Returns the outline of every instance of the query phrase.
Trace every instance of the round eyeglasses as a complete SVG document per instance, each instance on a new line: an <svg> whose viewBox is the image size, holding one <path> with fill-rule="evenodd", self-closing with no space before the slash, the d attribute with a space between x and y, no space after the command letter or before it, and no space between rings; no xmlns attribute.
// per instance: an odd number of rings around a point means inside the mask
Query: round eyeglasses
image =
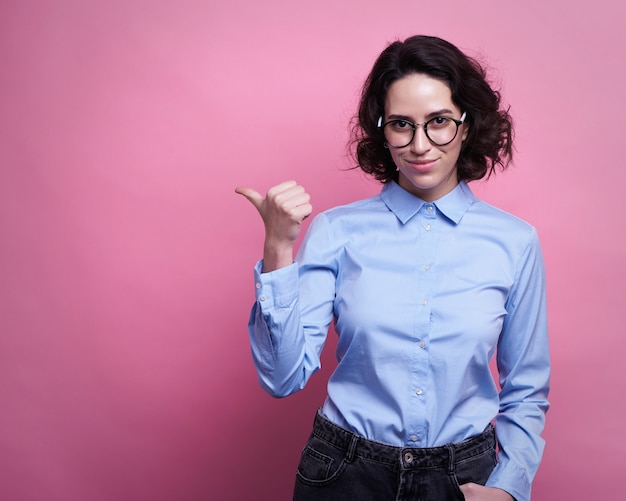
<svg viewBox="0 0 626 501"><path fill-rule="evenodd" d="M464 112L459 120L450 117L442 116L437 116L423 123L416 123L403 119L394 119L382 124L382 117L379 118L378 127L383 129L387 145L397 148L407 147L414 139L417 127L422 126L427 137L434 144L440 146L444 146L452 142L457 135L459 126L464 123L466 116L466 112Z"/></svg>

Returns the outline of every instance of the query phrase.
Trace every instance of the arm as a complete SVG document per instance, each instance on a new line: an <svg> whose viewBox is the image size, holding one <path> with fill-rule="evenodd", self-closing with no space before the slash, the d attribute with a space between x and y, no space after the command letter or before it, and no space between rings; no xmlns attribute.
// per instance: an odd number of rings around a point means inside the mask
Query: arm
<svg viewBox="0 0 626 501"><path fill-rule="evenodd" d="M539 465L544 447L544 441L541 437L545 422L545 415L549 406L548 399L550 366L546 311L545 273L541 251L536 233L533 229L517 270L514 284L507 301L507 314L498 345L497 360L501 388L500 397L500 410L496 420L496 430L499 447L499 462L486 485L508 491L517 501L529 501L532 481Z"/></svg>
<svg viewBox="0 0 626 501"><path fill-rule="evenodd" d="M334 297L334 274L322 262L328 258L327 232L323 229L316 232L314 221L302 247L307 247L306 243L312 232L322 236L314 239L319 245L310 245L307 258L318 264L300 266L293 262L293 244L299 232L301 221L311 212L307 194L293 182L287 182L269 190L265 200L253 189L239 187L236 191L247 197L255 206L263 218L266 230L266 237L263 260L255 267L256 300L248 323L253 358L261 386L272 396L283 397L303 388L310 377L320 366L320 355L332 316L332 304Z"/></svg>

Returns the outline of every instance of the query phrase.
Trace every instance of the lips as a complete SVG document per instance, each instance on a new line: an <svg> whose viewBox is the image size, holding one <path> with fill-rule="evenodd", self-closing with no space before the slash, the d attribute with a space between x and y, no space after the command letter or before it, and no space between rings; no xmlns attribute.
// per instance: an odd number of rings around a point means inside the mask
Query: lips
<svg viewBox="0 0 626 501"><path fill-rule="evenodd" d="M417 160L407 160L406 163L411 167L421 172L425 172L431 170L435 165L437 161L436 159L421 159Z"/></svg>

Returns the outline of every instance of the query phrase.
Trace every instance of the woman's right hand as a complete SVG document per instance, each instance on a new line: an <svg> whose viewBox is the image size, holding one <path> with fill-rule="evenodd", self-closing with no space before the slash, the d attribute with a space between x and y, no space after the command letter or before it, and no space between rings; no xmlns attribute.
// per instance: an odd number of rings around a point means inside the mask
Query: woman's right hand
<svg viewBox="0 0 626 501"><path fill-rule="evenodd" d="M269 189L265 197L252 188L248 187L237 187L235 192L244 196L250 201L260 214L265 227L265 239L263 261L263 272L267 272L290 265L293 261L293 251L303 220L312 213L312 206L310 202L310 197L303 187L299 185L294 181L286 181Z"/></svg>

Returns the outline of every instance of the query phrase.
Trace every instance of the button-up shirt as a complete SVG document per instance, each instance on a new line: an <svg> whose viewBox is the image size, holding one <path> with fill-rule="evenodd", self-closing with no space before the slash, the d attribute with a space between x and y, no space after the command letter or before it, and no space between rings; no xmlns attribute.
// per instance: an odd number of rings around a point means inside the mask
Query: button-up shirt
<svg viewBox="0 0 626 501"><path fill-rule="evenodd" d="M536 230L529 224L476 198L464 182L436 202L426 203L392 182L385 185L379 195L321 213L313 220L292 266L262 274L262 261L255 267L256 299L249 325L253 357L261 385L273 396L285 396L303 388L310 376L320 368L320 355L332 320L339 338L336 353L338 364L328 382L328 395L321 412L332 422L366 438L400 447L430 447L458 442L482 432L494 420L500 449L499 462L486 485L505 489L519 501L529 500L531 483L545 447L541 435L548 406L549 362L545 297L545 271ZM499 379L494 381L492 360L495 354Z"/></svg>

